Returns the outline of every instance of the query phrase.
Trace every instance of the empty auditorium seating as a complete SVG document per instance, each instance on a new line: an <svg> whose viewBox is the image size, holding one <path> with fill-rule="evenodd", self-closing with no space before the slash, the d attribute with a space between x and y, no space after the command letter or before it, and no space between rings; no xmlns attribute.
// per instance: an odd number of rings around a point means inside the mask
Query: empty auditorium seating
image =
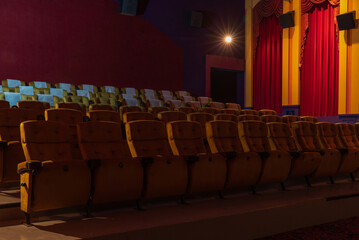
<svg viewBox="0 0 359 240"><path fill-rule="evenodd" d="M69 109L49 109L45 111L45 117L46 121L58 121L63 123L68 124L69 128L71 148L71 153L73 158L77 159L81 159L81 155L77 139L77 132L76 127L77 123L83 122L83 115L81 111Z"/></svg>
<svg viewBox="0 0 359 240"><path fill-rule="evenodd" d="M46 82L40 81L32 81L34 82L29 82L29 86L31 86L38 89L47 89L51 88L51 84Z"/></svg>
<svg viewBox="0 0 359 240"><path fill-rule="evenodd" d="M4 100L0 100L0 109L5 108L10 108L10 105L8 101Z"/></svg>
<svg viewBox="0 0 359 240"><path fill-rule="evenodd" d="M116 87L112 86L101 86L100 88L101 92L112 93L116 95L118 95L120 93L120 89Z"/></svg>
<svg viewBox="0 0 359 240"><path fill-rule="evenodd" d="M186 120L187 118L186 114L182 112L174 111L168 111L164 112L161 112L157 114L158 119L165 123L172 122L170 121Z"/></svg>
<svg viewBox="0 0 359 240"><path fill-rule="evenodd" d="M214 115L218 113L220 113L220 109L209 107L203 107L202 110L202 112L207 113Z"/></svg>
<svg viewBox="0 0 359 240"><path fill-rule="evenodd" d="M224 109L225 108L225 104L220 102L210 102L209 105L210 107L218 109Z"/></svg>
<svg viewBox="0 0 359 240"><path fill-rule="evenodd" d="M190 93L186 91L176 91L175 93L178 99L180 99L182 97L190 96Z"/></svg>
<svg viewBox="0 0 359 240"><path fill-rule="evenodd" d="M88 112L87 111L87 115L90 119L90 121L109 121L114 122L121 123L121 121L120 114L117 112L106 110L92 110Z"/></svg>
<svg viewBox="0 0 359 240"><path fill-rule="evenodd" d="M241 110L241 106L239 104L235 103L227 103L225 104L227 109L233 109L239 111Z"/></svg>
<svg viewBox="0 0 359 240"><path fill-rule="evenodd" d="M256 115L244 114L246 115L239 115L238 117L238 121L243 121L254 120L258 121L260 120L260 116Z"/></svg>
<svg viewBox="0 0 359 240"><path fill-rule="evenodd" d="M78 88L81 90L87 91L93 93L97 93L98 91L98 87L93 85L85 84L80 84L82 85L78 85Z"/></svg>
<svg viewBox="0 0 359 240"><path fill-rule="evenodd" d="M101 97L97 97L92 99L94 103L95 104L104 105L108 105L112 107L114 109L116 109L116 99L112 98Z"/></svg>
<svg viewBox="0 0 359 240"><path fill-rule="evenodd" d="M166 128L163 122L152 120L140 120L127 123L126 126L126 134L132 157L142 161L144 172L144 179L143 198L155 198L169 196L181 195L185 194L186 190L188 176L186 163L181 157L173 156L171 152L167 137Z"/></svg>
<svg viewBox="0 0 359 240"><path fill-rule="evenodd" d="M212 99L208 97L198 97L198 100L201 104L203 106L213 101L212 100Z"/></svg>
<svg viewBox="0 0 359 240"><path fill-rule="evenodd" d="M76 110L81 111L83 115L86 115L86 106L84 104L80 103L66 102L67 103L63 102L62 103L58 103L56 104L56 108L63 108Z"/></svg>
<svg viewBox="0 0 359 240"><path fill-rule="evenodd" d="M261 115L260 117L261 121L268 123L271 122L283 122L282 117L275 115Z"/></svg>
<svg viewBox="0 0 359 240"><path fill-rule="evenodd" d="M222 108L221 113L226 114L230 114L237 115L238 117L239 113L239 110L231 109L223 109Z"/></svg>
<svg viewBox="0 0 359 240"><path fill-rule="evenodd" d="M116 107L111 105L103 104L91 104L89 108L90 112L92 110L101 110L116 111Z"/></svg>
<svg viewBox="0 0 359 240"><path fill-rule="evenodd" d="M89 99L87 97L79 96L67 96L63 98L64 102L71 102L84 104L86 107L87 110L89 107Z"/></svg>
<svg viewBox="0 0 359 240"><path fill-rule="evenodd" d="M318 122L318 118L309 116L303 116L299 118L302 120L300 121L307 121L311 122L316 123Z"/></svg>
<svg viewBox="0 0 359 240"><path fill-rule="evenodd" d="M300 118L300 117L292 115L286 115L282 116L282 118L283 122L288 124L291 129L291 123L297 121L301 121Z"/></svg>
<svg viewBox="0 0 359 240"><path fill-rule="evenodd" d="M346 148L343 144L339 135L338 125L331 123L316 123L319 139L322 147L333 150L337 150L341 155L341 159L337 173L337 174L352 173L356 171L359 167L358 150L354 148ZM334 155L338 154L334 152Z"/></svg>
<svg viewBox="0 0 359 240"><path fill-rule="evenodd" d="M28 109L34 112L38 118L39 119L44 119L44 114L45 110L50 108L50 104L46 102L36 101L18 101L17 104L18 108L23 109Z"/></svg>
<svg viewBox="0 0 359 240"><path fill-rule="evenodd" d="M10 92L3 92L5 93L0 93L0 100L4 100L8 101L11 107L16 106L17 106L17 102L23 100L21 99L21 95L20 93Z"/></svg>
<svg viewBox="0 0 359 240"><path fill-rule="evenodd" d="M188 179L187 192L189 194L215 191L219 191L223 189L226 181L226 158L219 154L211 154L207 153L202 136L201 127L198 122L184 121L175 121L167 124L167 132L169 141L172 151L175 156L181 156L187 162L188 172Z"/></svg>
<svg viewBox="0 0 359 240"><path fill-rule="evenodd" d="M138 106L121 106L119 109L119 111L121 119L123 119L123 114L127 112L141 112L142 110L142 108Z"/></svg>
<svg viewBox="0 0 359 240"><path fill-rule="evenodd" d="M157 99L147 99L149 100L145 100L145 101L147 108L154 107L164 107L164 105L162 101Z"/></svg>
<svg viewBox="0 0 359 240"><path fill-rule="evenodd" d="M206 123L214 120L214 116L208 113L196 112L198 113L192 113L187 115L187 119L190 121L194 121L200 123L202 130L202 135L203 139L206 139Z"/></svg>
<svg viewBox="0 0 359 240"><path fill-rule="evenodd" d="M126 112L128 113L124 113L123 118L123 122L126 123L133 121L140 120L154 120L155 118L155 116L153 114L145 112Z"/></svg>
<svg viewBox="0 0 359 240"><path fill-rule="evenodd" d="M242 115L259 115L259 112L255 110L251 109L244 109L246 110L241 110L239 114Z"/></svg>
<svg viewBox="0 0 359 240"><path fill-rule="evenodd" d="M157 118L158 113L166 111L170 111L171 110L167 107L151 107L149 108L148 109L148 113L149 111L152 115L153 114L154 117Z"/></svg>
<svg viewBox="0 0 359 240"><path fill-rule="evenodd" d="M243 121L238 123L239 132L239 136L243 147L245 152L255 152L259 153L263 161L262 172L258 183L277 183L284 182L288 178L290 170L291 164L291 157L289 153L285 151L279 150L273 150L271 149L268 137L268 129L265 123L260 121Z"/></svg>
<svg viewBox="0 0 359 240"><path fill-rule="evenodd" d="M175 100L171 99L173 100L169 100L165 101L164 99L164 101L168 107L170 107L171 110L175 110L176 109L184 106L184 103L180 100Z"/></svg>
<svg viewBox="0 0 359 240"><path fill-rule="evenodd" d="M311 176L316 178L323 177L332 177L337 173L339 166L341 158L339 151L335 149L331 149L321 146L319 138L317 134L317 128L315 124L311 122L303 121L292 122L293 135L301 151L308 152L319 152L321 155L321 160L320 164L316 170Z"/></svg>
<svg viewBox="0 0 359 240"><path fill-rule="evenodd" d="M74 96L76 93L76 86L74 84L64 83L56 83L55 86L57 88L65 90L68 93L72 93Z"/></svg>
<svg viewBox="0 0 359 240"><path fill-rule="evenodd" d="M276 111L267 109L263 109L258 111L260 116L265 115L277 115Z"/></svg>
<svg viewBox="0 0 359 240"><path fill-rule="evenodd" d="M127 98L128 97L137 97L139 94L138 90L134 88L121 88L122 94L125 94Z"/></svg>
<svg viewBox="0 0 359 240"><path fill-rule="evenodd" d="M230 114L216 114L214 117L215 120L226 120L236 122L238 122L238 117L236 115Z"/></svg>
<svg viewBox="0 0 359 240"><path fill-rule="evenodd" d="M36 114L30 110L26 109L9 108L7 109L0 109L0 137L1 141L0 154L0 184L6 183L17 182L19 181L19 177L16 171L17 165L21 162L25 161L25 157L20 141L20 123L24 121L31 120L36 120Z"/></svg>
<svg viewBox="0 0 359 240"><path fill-rule="evenodd" d="M27 162L23 162L18 165L18 171L20 175L21 209L26 215L26 222L30 224L30 213L41 211L52 209L64 208L78 206L85 206L90 195L90 172L86 162L82 160L72 159L70 148L69 136L70 134L67 124L59 122L47 121L27 121L20 124L21 134L21 139Z"/></svg>
<svg viewBox="0 0 359 240"><path fill-rule="evenodd" d="M81 152L84 160L88 161L91 171L92 182L91 203L98 204L131 200L136 200L141 197L143 180L143 171L140 160L132 159L126 140L122 140L121 124L113 122L88 122L78 124L77 128Z"/></svg>
<svg viewBox="0 0 359 240"><path fill-rule="evenodd" d="M14 79L6 79L1 81L1 84L3 88L8 88L13 90L13 92L15 92L15 88L21 86L25 86L25 82L23 81L18 80Z"/></svg>
<svg viewBox="0 0 359 240"><path fill-rule="evenodd" d="M291 131L290 127L286 123L276 122L272 122L267 124L269 130L269 134L270 140L276 150L285 151L291 154L292 158L291 165L290 177L307 177L312 175L318 167L321 161L321 157L318 152L308 151L305 150L301 151L296 144Z"/></svg>
<svg viewBox="0 0 359 240"><path fill-rule="evenodd" d="M219 120L220 121L211 121L206 124L207 137L211 152L215 154L221 154L227 159L227 172L226 189L233 189L246 186L248 187L256 184L260 176L262 164L259 154L252 152L244 152L238 134L238 126L236 122Z"/></svg>
<svg viewBox="0 0 359 240"><path fill-rule="evenodd" d="M180 107L176 109L178 110L177 111L183 112L187 114L193 113L196 112L196 109L191 107Z"/></svg>

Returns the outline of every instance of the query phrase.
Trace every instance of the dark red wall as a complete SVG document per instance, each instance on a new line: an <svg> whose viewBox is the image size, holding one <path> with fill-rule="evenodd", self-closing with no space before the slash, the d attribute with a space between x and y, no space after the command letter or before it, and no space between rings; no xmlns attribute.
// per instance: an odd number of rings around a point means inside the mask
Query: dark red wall
<svg viewBox="0 0 359 240"><path fill-rule="evenodd" d="M182 88L182 50L171 40L155 27L141 17L120 16L118 12L118 4L113 0L0 0L0 79L11 78L27 81L68 82L76 84L85 83L99 85L129 86L130 87L178 90Z"/></svg>

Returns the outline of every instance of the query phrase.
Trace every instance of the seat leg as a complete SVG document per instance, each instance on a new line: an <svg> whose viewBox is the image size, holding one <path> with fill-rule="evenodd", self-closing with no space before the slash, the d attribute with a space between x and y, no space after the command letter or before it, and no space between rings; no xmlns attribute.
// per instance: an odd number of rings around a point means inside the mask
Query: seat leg
<svg viewBox="0 0 359 240"><path fill-rule="evenodd" d="M281 190L284 191L286 190L286 188L283 182L280 183L281 186Z"/></svg>
<svg viewBox="0 0 359 240"><path fill-rule="evenodd" d="M91 197L90 197L86 205L86 212L85 216L86 218L90 218L92 217L91 212L91 205L92 201Z"/></svg>
<svg viewBox="0 0 359 240"><path fill-rule="evenodd" d="M218 195L220 199L224 199L224 196L222 190L218 190Z"/></svg>
<svg viewBox="0 0 359 240"><path fill-rule="evenodd" d="M187 201L186 203L185 196L184 194L180 196L180 204L185 205L189 205L189 204Z"/></svg>
<svg viewBox="0 0 359 240"><path fill-rule="evenodd" d="M355 182L356 181L355 178L354 172L353 174L351 171L350 176L352 181Z"/></svg>
<svg viewBox="0 0 359 240"><path fill-rule="evenodd" d="M251 186L251 191L253 195L256 195L257 193L254 185Z"/></svg>
<svg viewBox="0 0 359 240"><path fill-rule="evenodd" d="M329 177L330 183L331 184L335 184L334 178L331 176Z"/></svg>
<svg viewBox="0 0 359 240"><path fill-rule="evenodd" d="M308 188L312 187L310 180L308 176L305 176L305 179L307 187L310 187Z"/></svg>
<svg viewBox="0 0 359 240"><path fill-rule="evenodd" d="M31 221L31 217L29 213L24 213L25 217L25 221L24 225L29 227L32 226Z"/></svg>
<svg viewBox="0 0 359 240"><path fill-rule="evenodd" d="M137 199L136 202L136 209L140 211L144 211L145 210L142 205L142 200L141 199Z"/></svg>

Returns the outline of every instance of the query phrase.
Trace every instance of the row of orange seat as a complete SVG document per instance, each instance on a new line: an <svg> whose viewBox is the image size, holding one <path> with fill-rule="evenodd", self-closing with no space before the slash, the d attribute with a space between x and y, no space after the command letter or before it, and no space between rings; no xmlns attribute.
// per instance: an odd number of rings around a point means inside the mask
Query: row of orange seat
<svg viewBox="0 0 359 240"><path fill-rule="evenodd" d="M339 174L355 173L359 166L359 143L354 125L350 124L313 123L308 121L298 121L288 124L281 122L266 123L254 120L237 122L225 120L210 120L201 126L200 122L177 119L172 119L173 114L183 117L183 113L175 112L163 112L158 114L159 120L128 120L131 115L143 116L149 113L132 112L124 113L126 137L124 141L120 121L115 122L109 117L119 113L108 111L94 111L89 113L91 122L82 122L83 115L80 111L65 109L50 109L45 111L46 121L28 121L21 123L21 143L27 160L18 165L21 182L21 208L26 214L28 223L32 212L90 204L98 204L131 200L148 199L225 190L270 183L282 183L290 177L303 177L310 178L333 177ZM167 113L173 113L170 119Z"/></svg>

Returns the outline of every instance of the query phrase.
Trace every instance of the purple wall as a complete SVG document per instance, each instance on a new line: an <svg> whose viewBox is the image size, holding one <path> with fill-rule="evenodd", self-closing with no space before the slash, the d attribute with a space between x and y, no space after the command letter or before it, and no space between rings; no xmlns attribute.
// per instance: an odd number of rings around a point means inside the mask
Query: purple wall
<svg viewBox="0 0 359 240"><path fill-rule="evenodd" d="M183 0L179 1L157 0L150 0L145 15L142 17L147 20L162 31L166 35L176 43L183 51L183 89L198 95L205 95L205 54L221 55L240 58L244 58L244 1L238 0L215 1L213 0ZM211 25L200 29L185 27L185 17L187 11L204 11L209 13L214 16ZM228 30L226 29L231 29L235 34L235 44L230 47L224 47L222 43L222 37Z"/></svg>

